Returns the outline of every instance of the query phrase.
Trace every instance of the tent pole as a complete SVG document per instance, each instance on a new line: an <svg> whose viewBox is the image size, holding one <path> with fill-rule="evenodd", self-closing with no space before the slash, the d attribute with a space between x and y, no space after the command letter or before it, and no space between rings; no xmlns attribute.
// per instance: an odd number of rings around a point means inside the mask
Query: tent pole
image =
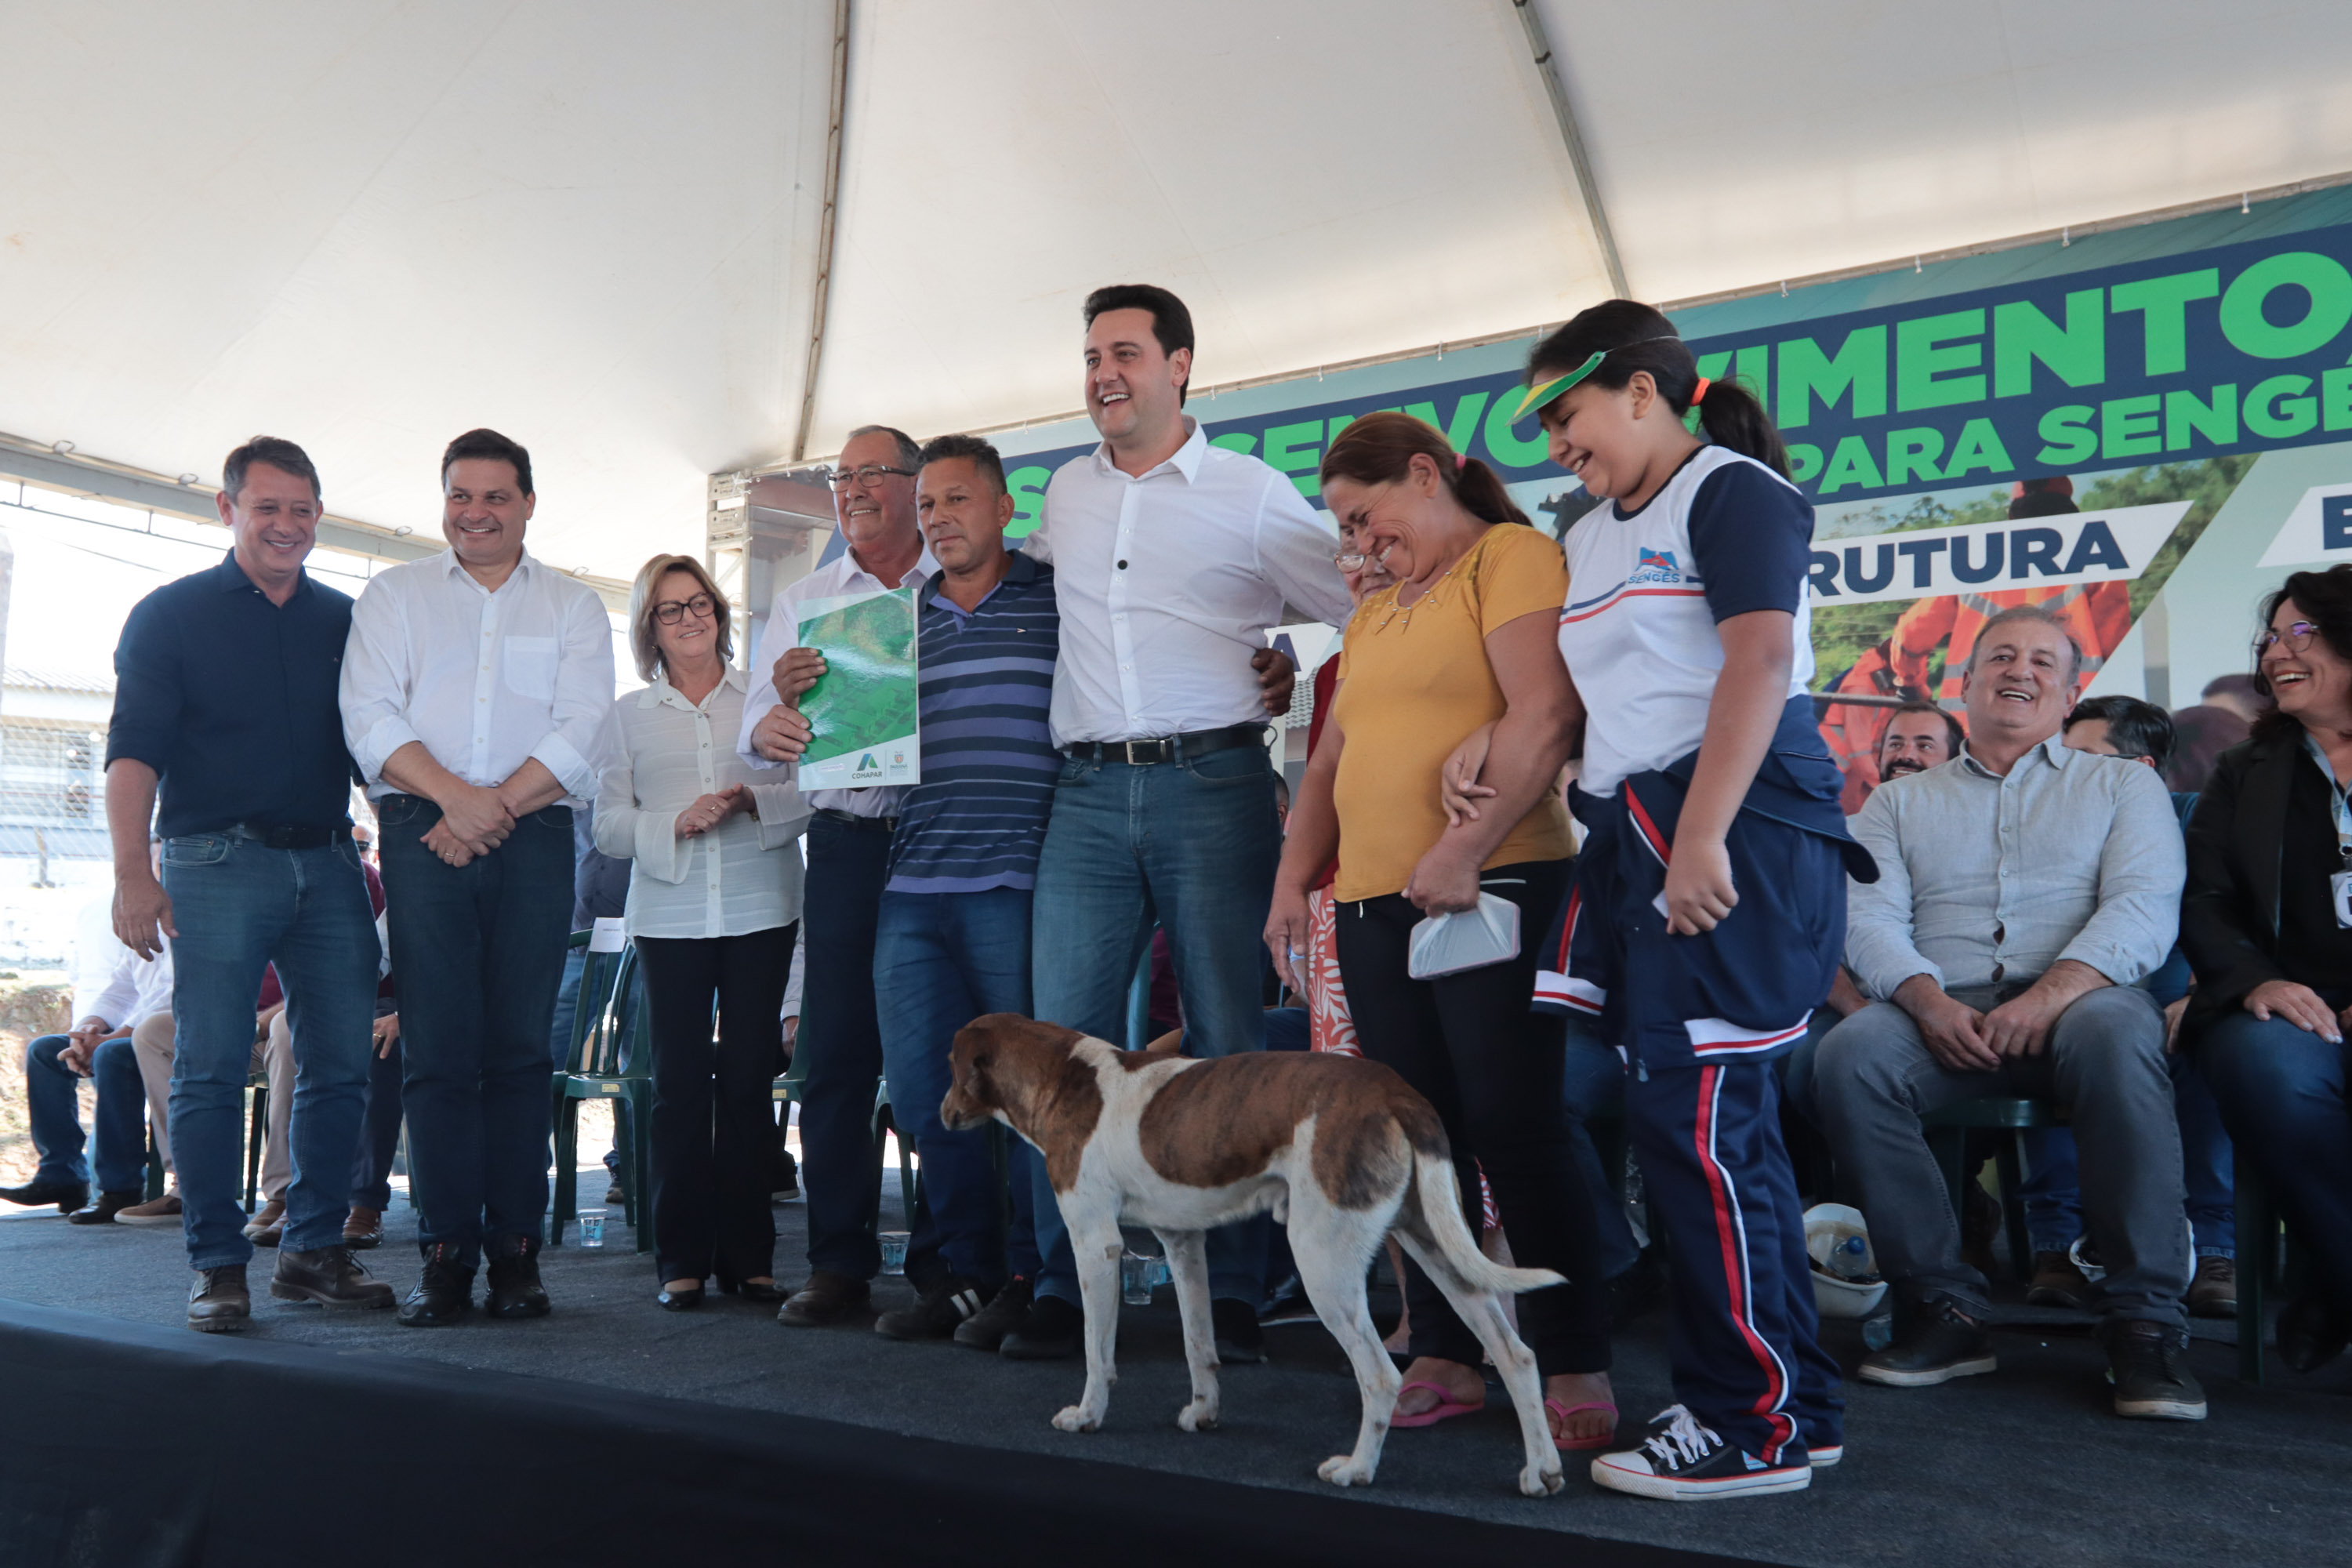
<svg viewBox="0 0 2352 1568"><path fill-rule="evenodd" d="M835 0L826 171L821 215L816 278L813 292L810 335L805 364L803 391L792 450L793 462L804 459L811 429L828 308L842 163L851 0Z"/></svg>
<svg viewBox="0 0 2352 1568"><path fill-rule="evenodd" d="M1541 19L1531 0L1510 0L1527 36L1532 58L1545 86L1555 114L1559 129L1574 170L1580 195L1615 298L1632 297L1603 204L1579 126L1555 65L1554 54Z"/></svg>

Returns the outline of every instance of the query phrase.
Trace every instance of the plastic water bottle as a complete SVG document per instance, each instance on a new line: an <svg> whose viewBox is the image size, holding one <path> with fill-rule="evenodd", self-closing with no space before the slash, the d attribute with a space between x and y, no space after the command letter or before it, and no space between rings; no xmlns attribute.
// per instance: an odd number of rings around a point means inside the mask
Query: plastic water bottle
<svg viewBox="0 0 2352 1568"><path fill-rule="evenodd" d="M1827 1261L1828 1270L1836 1277L1849 1280L1860 1280L1874 1274L1868 1242L1859 1234L1846 1237L1832 1252Z"/></svg>

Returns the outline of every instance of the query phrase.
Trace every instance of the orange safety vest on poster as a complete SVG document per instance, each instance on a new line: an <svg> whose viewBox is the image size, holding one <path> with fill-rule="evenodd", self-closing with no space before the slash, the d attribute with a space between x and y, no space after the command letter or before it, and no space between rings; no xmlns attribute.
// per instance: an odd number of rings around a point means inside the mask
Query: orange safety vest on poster
<svg viewBox="0 0 2352 1568"><path fill-rule="evenodd" d="M1978 634L1986 620L2001 610L2025 605L2043 606L2059 618L2084 651L2083 675L2086 684L2120 645L2132 625L2128 582L2116 581L2053 588L2035 588L1944 596L1917 602L1901 616L1892 638L1894 668L1898 684L1925 688L1928 663L1938 646L1945 648L1944 673L1934 695L1939 702L1957 702L1961 697L1961 676Z"/></svg>

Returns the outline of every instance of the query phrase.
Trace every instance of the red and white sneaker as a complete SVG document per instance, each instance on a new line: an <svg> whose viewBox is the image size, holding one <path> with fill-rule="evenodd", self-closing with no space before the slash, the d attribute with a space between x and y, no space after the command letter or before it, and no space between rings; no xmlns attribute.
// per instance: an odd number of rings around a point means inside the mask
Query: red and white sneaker
<svg viewBox="0 0 2352 1568"><path fill-rule="evenodd" d="M1636 1448L1601 1456L1591 1463L1591 1478L1597 1485L1633 1495L1670 1500L1707 1500L1806 1489L1811 1479L1811 1466L1804 1460L1772 1464L1739 1449L1703 1425L1684 1406L1677 1404L1653 1419L1650 1436Z"/></svg>

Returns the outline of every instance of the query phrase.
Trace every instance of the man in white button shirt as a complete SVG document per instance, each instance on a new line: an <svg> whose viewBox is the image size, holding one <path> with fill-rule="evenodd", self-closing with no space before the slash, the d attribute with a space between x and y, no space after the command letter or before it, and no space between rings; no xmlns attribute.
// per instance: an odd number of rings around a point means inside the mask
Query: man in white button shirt
<svg viewBox="0 0 2352 1568"><path fill-rule="evenodd" d="M449 1324L470 1309L474 1269L489 1252L489 1315L517 1319L548 1312L535 1259L548 1199L549 1033L566 950L573 874L572 808L593 795L595 738L614 690L610 620L593 590L527 555L523 536L535 507L529 453L496 431L474 430L452 441L442 461L446 552L379 573L355 604L340 690L346 739L377 809L394 972L402 975L403 1086L425 1269L398 1317L412 1327Z"/></svg>
<svg viewBox="0 0 2352 1568"><path fill-rule="evenodd" d="M1280 847L1273 769L1263 743L1270 694L1286 708L1288 680L1265 643L1289 606L1338 626L1351 605L1333 557L1337 541L1288 479L1256 458L1213 445L1182 408L1192 357L1192 324L1184 304L1163 288L1130 284L1098 289L1087 300L1084 396L1104 444L1055 473L1024 552L1055 567L1062 638L1051 712L1055 742L1066 754L1037 874L1033 941L1035 1016L1107 1038L1122 1037L1127 991L1155 921L1170 935L1190 1055L1213 1058L1264 1047L1262 930ZM1001 1347L1015 1360L1072 1353L1081 1320L1068 1241L1051 1190L1039 1186L1036 1222L1044 1268L1029 1318ZM1218 1352L1227 1362L1261 1359L1255 1312L1263 1294L1264 1221L1213 1232L1208 1253Z"/></svg>
<svg viewBox="0 0 2352 1568"><path fill-rule="evenodd" d="M803 1185L807 1203L809 1280L782 1308L778 1321L792 1326L824 1326L865 1313L880 1261L877 1232L881 1173L869 1129L883 1065L873 973L879 907L902 786L811 791L803 926L807 973L794 1060L806 1063L799 1112ZM939 568L920 535L915 501L921 448L907 434L888 426L866 425L850 433L831 480L844 549L839 557L777 594L753 658L739 752L755 771L785 768L799 751L799 733L781 700L808 690L824 668L821 655L795 645L800 605L812 600L923 584ZM945 1269L927 1213L914 1216L906 1274L919 1288Z"/></svg>

